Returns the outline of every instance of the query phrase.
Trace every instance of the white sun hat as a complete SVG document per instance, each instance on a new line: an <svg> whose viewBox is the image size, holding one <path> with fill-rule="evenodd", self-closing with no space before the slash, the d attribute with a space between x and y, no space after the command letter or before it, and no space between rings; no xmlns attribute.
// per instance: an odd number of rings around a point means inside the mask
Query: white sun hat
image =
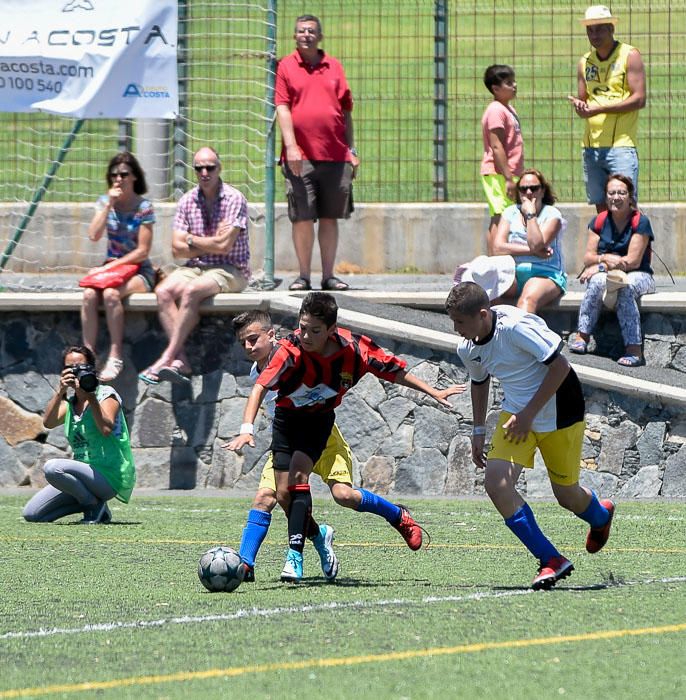
<svg viewBox="0 0 686 700"><path fill-rule="evenodd" d="M613 16L611 11L607 6L597 5L588 7L582 20L580 20L582 25L586 26L602 24L611 24L616 25L618 21L618 18Z"/></svg>
<svg viewBox="0 0 686 700"><path fill-rule="evenodd" d="M605 290L603 294L603 305L612 311L616 308L618 291L630 285L629 277L626 272L615 268L607 273Z"/></svg>
<svg viewBox="0 0 686 700"><path fill-rule="evenodd" d="M483 288L491 301L500 297L507 292L515 281L515 259L509 255L486 256L482 255L456 268L453 279L456 285L462 282L474 282Z"/></svg>

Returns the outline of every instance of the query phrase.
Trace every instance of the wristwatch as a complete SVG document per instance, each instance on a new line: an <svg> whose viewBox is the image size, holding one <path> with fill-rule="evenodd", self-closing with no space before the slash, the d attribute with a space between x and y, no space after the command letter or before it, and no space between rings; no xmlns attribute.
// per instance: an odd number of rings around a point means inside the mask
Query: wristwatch
<svg viewBox="0 0 686 700"><path fill-rule="evenodd" d="M598 271L601 272L607 272L607 268L605 264L601 262L599 263L598 264Z"/></svg>
<svg viewBox="0 0 686 700"><path fill-rule="evenodd" d="M358 155L357 149L354 147L352 147L348 149L353 156L357 157Z"/></svg>
<svg viewBox="0 0 686 700"><path fill-rule="evenodd" d="M189 234L186 238L186 243L189 248L193 247L193 235Z"/></svg>
<svg viewBox="0 0 686 700"><path fill-rule="evenodd" d="M524 215L524 217L525 221L529 221L535 218L536 218L537 215L534 213L528 213Z"/></svg>

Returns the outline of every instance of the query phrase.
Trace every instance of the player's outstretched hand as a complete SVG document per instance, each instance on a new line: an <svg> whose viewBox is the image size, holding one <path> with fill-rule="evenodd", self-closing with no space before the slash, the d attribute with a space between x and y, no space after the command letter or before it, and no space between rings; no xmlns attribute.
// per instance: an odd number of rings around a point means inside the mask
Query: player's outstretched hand
<svg viewBox="0 0 686 700"><path fill-rule="evenodd" d="M466 390L467 386L466 384L457 384L441 390L437 390L434 397L437 401L446 406L452 408L452 405L447 401L447 397L458 394L462 394Z"/></svg>
<svg viewBox="0 0 686 700"><path fill-rule="evenodd" d="M222 448L237 452L241 450L245 445L249 445L251 447L255 447L254 439L252 435L245 433L240 434L229 442L221 445Z"/></svg>
<svg viewBox="0 0 686 700"><path fill-rule="evenodd" d="M471 439L472 457L473 463L479 468L485 468L487 461L485 453L485 435L473 435Z"/></svg>

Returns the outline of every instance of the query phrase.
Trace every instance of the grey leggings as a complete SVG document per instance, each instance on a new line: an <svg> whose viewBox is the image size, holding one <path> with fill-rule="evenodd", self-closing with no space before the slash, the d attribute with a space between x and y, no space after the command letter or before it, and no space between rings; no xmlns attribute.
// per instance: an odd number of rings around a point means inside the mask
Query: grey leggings
<svg viewBox="0 0 686 700"><path fill-rule="evenodd" d="M48 484L31 498L24 508L22 514L27 521L38 522L50 522L67 515L81 512L96 505L98 501L108 501L117 494L104 477L85 463L68 459L50 459L44 466L44 471Z"/></svg>
<svg viewBox="0 0 686 700"><path fill-rule="evenodd" d="M642 337L640 318L640 312L637 301L643 294L655 293L655 283L652 275L645 272L633 271L628 273L630 285L618 291L616 308L615 309L625 345L641 345ZM607 277L607 273L596 273L590 279L580 307L578 326L578 331L585 334L591 334L597 322L603 307L602 299Z"/></svg>

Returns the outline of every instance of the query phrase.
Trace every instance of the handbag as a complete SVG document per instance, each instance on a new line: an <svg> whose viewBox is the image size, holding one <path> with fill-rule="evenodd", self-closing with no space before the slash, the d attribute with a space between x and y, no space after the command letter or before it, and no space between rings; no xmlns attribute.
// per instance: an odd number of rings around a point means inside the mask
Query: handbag
<svg viewBox="0 0 686 700"><path fill-rule="evenodd" d="M140 268L140 264L126 263L92 273L86 276L79 281L79 286L100 289L115 288L120 286L137 274Z"/></svg>

